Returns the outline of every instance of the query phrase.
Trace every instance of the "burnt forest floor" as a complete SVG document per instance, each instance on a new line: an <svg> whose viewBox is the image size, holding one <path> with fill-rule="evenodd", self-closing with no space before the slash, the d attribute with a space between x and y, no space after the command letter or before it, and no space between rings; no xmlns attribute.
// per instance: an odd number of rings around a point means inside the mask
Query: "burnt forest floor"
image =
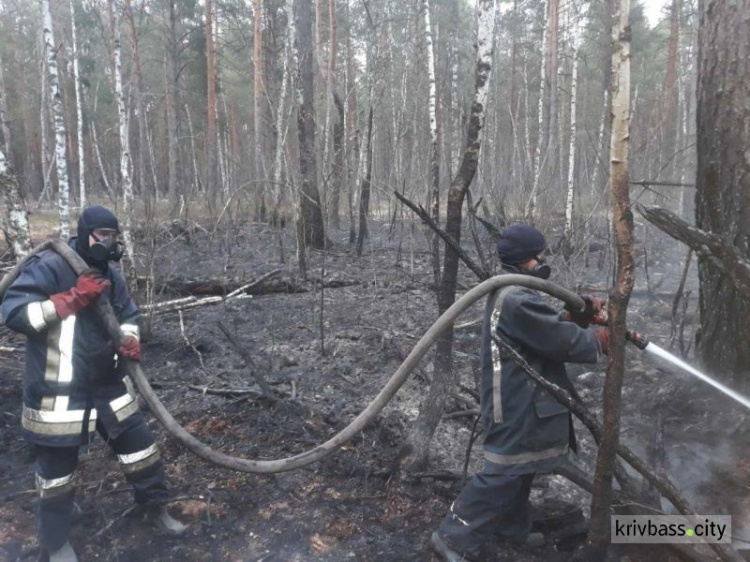
<svg viewBox="0 0 750 562"><path fill-rule="evenodd" d="M155 278L251 280L275 269L309 292L265 295L184 312L153 317L142 363L160 398L183 426L217 450L247 458L270 459L289 456L310 449L341 429L368 404L437 316L430 258L421 226L399 225L389 241L387 224L374 222L363 257L357 258L347 242L348 231L336 231L325 259L326 279L340 286L321 291L297 278L290 227L285 238L286 264L280 263L276 233L265 226L248 224L213 233L195 228L187 238L165 229L156 234L153 255L138 255L142 263L152 263ZM414 478L396 470L399 449L416 416L433 370L429 354L377 421L335 455L300 471L269 476L236 473L211 466L180 447L149 414L176 499L169 509L191 525L187 535L179 540L152 531L130 507L132 500L113 453L98 439L81 453L72 540L82 562L97 560L179 561L434 560L428 540L460 489L460 482L427 477ZM630 348L623 398L622 439L672 476L699 513L734 514L734 535L750 538L750 520L748 443L747 414L711 389ZM24 340L2 328L0 345L14 349L0 354L0 560L32 561L37 559L32 452L21 437L19 426ZM685 250L652 234L646 243L650 283L645 280L644 253L640 251L637 287L629 312L631 326L663 345L669 340L672 300L680 275ZM435 436L430 471L461 473L474 418L468 416L442 421ZM463 386L475 388L482 302L463 315L456 333L456 364ZM276 403L245 397L212 395L191 388L221 389L254 387L249 369L218 327L221 321L251 356L255 367L284 399ZM538 476L531 496L536 509L545 510L557 499L587 509L590 497L560 476ZM564 267L560 258L552 257L558 282L584 292L605 290L609 269L598 269L596 253L586 268L580 255L572 268ZM485 561L551 561L568 559L571 553L547 547L536 552L492 543L486 548ZM573 367L583 399L599 414L605 365ZM592 474L596 450L588 433L579 426L580 465ZM686 288L692 292L685 320L686 343L695 324L697 281L694 263ZM470 393L458 390L447 411L477 408ZM309 279L320 279L324 253L308 253ZM476 283L473 275L462 266L459 293ZM473 449L469 472L481 466L481 437ZM653 551L631 551L630 559L663 559ZM160 301L178 296L162 294Z"/></svg>

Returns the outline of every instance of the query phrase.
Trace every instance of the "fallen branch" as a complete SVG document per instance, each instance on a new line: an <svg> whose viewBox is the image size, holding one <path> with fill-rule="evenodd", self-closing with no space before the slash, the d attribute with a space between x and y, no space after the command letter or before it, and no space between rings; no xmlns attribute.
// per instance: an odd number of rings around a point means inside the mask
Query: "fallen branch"
<svg viewBox="0 0 750 562"><path fill-rule="evenodd" d="M394 193L397 199L416 213L423 222L428 226L450 246L471 271L475 273L480 280L485 280L489 278L490 274L481 265L477 264L453 238L438 226L426 210L412 202L396 191Z"/></svg>
<svg viewBox="0 0 750 562"><path fill-rule="evenodd" d="M567 408L582 421L597 440L601 438L603 429L601 423L586 408L583 404L574 400L568 392L557 385L549 381L535 371L517 351L494 333L492 338L502 350L539 386ZM619 456L636 470L684 515L689 516L697 515L688 501L674 485L668 477L653 470L628 447L619 442L616 451ZM730 547L723 544L713 543L709 545L723 561L740 562L744 560L739 554Z"/></svg>
<svg viewBox="0 0 750 562"><path fill-rule="evenodd" d="M274 399L273 393L271 387L259 372L255 363L250 355L240 344L238 340L221 322L217 322L218 326L230 343L239 354L246 365L249 368L251 375L261 389L266 398Z"/></svg>
<svg viewBox="0 0 750 562"><path fill-rule="evenodd" d="M737 289L750 297L750 265L746 256L741 253L731 241L724 240L721 236L704 231L688 223L673 213L665 209L657 207L646 207L642 205L637 205L637 210L651 223L677 240L686 244L700 257L710 260L718 268L730 277Z"/></svg>
<svg viewBox="0 0 750 562"><path fill-rule="evenodd" d="M244 396L246 395L258 397L264 397L263 393L254 389L217 389L196 385L189 385L188 389L200 392L205 395L228 396L232 397L235 396Z"/></svg>

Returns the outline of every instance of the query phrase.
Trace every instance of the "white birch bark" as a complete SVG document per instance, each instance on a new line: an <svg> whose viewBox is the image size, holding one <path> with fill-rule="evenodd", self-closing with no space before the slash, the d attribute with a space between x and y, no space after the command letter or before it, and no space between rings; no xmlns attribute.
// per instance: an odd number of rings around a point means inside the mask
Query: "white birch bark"
<svg viewBox="0 0 750 562"><path fill-rule="evenodd" d="M570 126L569 159L567 185L566 216L565 229L564 233L566 240L571 240L573 225L573 215L575 172L576 144L577 129L576 124L576 106L578 71L578 61L577 30L574 25L571 35L572 72L571 85L570 114Z"/></svg>
<svg viewBox="0 0 750 562"><path fill-rule="evenodd" d="M58 205L60 220L60 238L67 241L70 234L70 211L69 188L67 161L66 133L56 57L56 49L54 39L49 0L42 0L43 32L49 84L54 118L55 136L55 154L58 178Z"/></svg>
<svg viewBox="0 0 750 562"><path fill-rule="evenodd" d="M47 192L47 170L48 166L47 157L47 85L46 58L43 43L41 52L40 83L40 156L42 187L42 192L38 202L41 203Z"/></svg>
<svg viewBox="0 0 750 562"><path fill-rule="evenodd" d="M122 77L121 52L120 11L115 6L114 24L113 28L114 38L115 82L115 89L118 106L120 149L120 171L122 179L123 207L125 218L122 233L131 268L134 262L132 232L133 216L133 188L131 172L131 164L128 116L123 88Z"/></svg>
<svg viewBox="0 0 750 562"><path fill-rule="evenodd" d="M277 137L274 164L273 189L274 197L274 209L273 214L277 215L280 209L282 189L281 183L282 163L283 152L285 144L282 136L284 113L284 104L286 96L287 85L289 78L289 61L292 54L293 45L290 44L294 31L294 26L293 21L288 29L285 41L285 46L283 63L282 80L278 104L275 129ZM274 221L279 218L274 215Z"/></svg>
<svg viewBox="0 0 750 562"><path fill-rule="evenodd" d="M544 112L545 100L547 95L546 80L547 53L549 18L548 14L549 6L549 0L543 0L544 26L543 31L542 42L540 80L540 91L538 107L538 130L534 160L534 170L532 192L525 209L525 215L529 220L533 217L537 203L537 192L541 171L542 145L546 138L544 134Z"/></svg>
<svg viewBox="0 0 750 562"><path fill-rule="evenodd" d="M191 143L191 149L194 178L194 186L195 190L205 192L201 185L199 171L198 173L197 156L195 142L195 137L188 103L184 105L187 117L189 134Z"/></svg>
<svg viewBox="0 0 750 562"><path fill-rule="evenodd" d="M605 86L603 94L603 101L602 110L598 134L598 138L595 156L595 162L591 186L592 194L598 193L597 185L598 183L598 177L602 166L604 146L605 134L604 136L606 118L608 113L609 95L609 90Z"/></svg>
<svg viewBox="0 0 750 562"><path fill-rule="evenodd" d="M70 0L70 4L73 56L73 66L76 102L77 128L78 165L79 185L79 201L81 209L86 208L85 164L84 145L82 98L79 65L79 55L78 51L75 18L74 1Z"/></svg>
<svg viewBox="0 0 750 562"><path fill-rule="evenodd" d="M439 141L437 121L437 90L434 53L429 0L422 0L422 4L427 52L427 64L429 91L428 97L430 137L431 141L430 158L430 198L432 218L439 224L439 203L440 199L439 182L440 177L439 164ZM439 237L435 233L432 238L432 254L434 279L437 285L440 280L440 268Z"/></svg>
<svg viewBox="0 0 750 562"><path fill-rule="evenodd" d="M5 227L6 237L16 259L19 260L26 256L32 249L29 225L26 212L20 194L17 181L8 163L2 150L0 150L0 190L3 194L6 206L7 218Z"/></svg>
<svg viewBox="0 0 750 562"><path fill-rule="evenodd" d="M0 59L0 129L2 130L4 151L8 158L11 158L11 134L7 119L6 89L2 64L2 59Z"/></svg>

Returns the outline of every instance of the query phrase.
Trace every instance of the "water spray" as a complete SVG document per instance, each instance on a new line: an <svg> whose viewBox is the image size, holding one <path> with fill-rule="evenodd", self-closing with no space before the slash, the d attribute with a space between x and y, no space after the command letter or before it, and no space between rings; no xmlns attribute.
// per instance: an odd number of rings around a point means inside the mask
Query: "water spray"
<svg viewBox="0 0 750 562"><path fill-rule="evenodd" d="M639 333L629 330L626 334L626 339L639 349L667 361L673 365L711 385L747 408L750 409L750 399L742 395L691 366L681 359L664 349L651 342Z"/></svg>

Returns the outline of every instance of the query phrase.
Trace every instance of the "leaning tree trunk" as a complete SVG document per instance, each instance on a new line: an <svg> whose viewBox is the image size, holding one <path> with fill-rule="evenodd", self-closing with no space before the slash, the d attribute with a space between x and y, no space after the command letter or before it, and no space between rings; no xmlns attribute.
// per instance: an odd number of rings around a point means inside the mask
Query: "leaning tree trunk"
<svg viewBox="0 0 750 562"><path fill-rule="evenodd" d="M696 225L699 229L722 237L726 244L734 246L746 260L750 259L750 161L747 155L750 138L750 66L750 0L731 2L709 0L700 3L697 121L697 161ZM699 351L705 363L710 365L712 371L725 374L730 379L747 384L750 367L747 338L750 328L750 300L741 296L728 277L708 257L700 256L699 261L701 334Z"/></svg>
<svg viewBox="0 0 750 562"><path fill-rule="evenodd" d="M492 39L495 17L495 0L478 0L477 5L477 48L475 78L475 88L463 157L460 167L449 188L445 230L459 245L461 240L462 208L466 193L476 173L481 145L481 133L485 121L492 63L493 43ZM438 339L433 380L426 398L421 406L418 418L407 438L408 462L410 470L419 470L427 463L430 445L436 428L443 414L449 393L454 383L452 348L453 338L452 326ZM438 303L440 315L455 302L459 257L454 249L446 245L444 255L443 271L438 296Z"/></svg>
<svg viewBox="0 0 750 562"><path fill-rule="evenodd" d="M70 234L70 205L68 171L66 156L67 152L66 132L56 56L57 49L54 40L49 0L42 0L43 20L43 29L45 48L45 54L52 105L54 118L55 136L55 152L58 181L58 203L60 219L60 236L63 240L67 240Z"/></svg>
<svg viewBox="0 0 750 562"><path fill-rule="evenodd" d="M7 216L4 227L7 242L13 253L15 259L20 260L32 250L29 225L25 208L21 197L17 180L2 150L0 150L0 191L4 198Z"/></svg>
<svg viewBox="0 0 750 562"><path fill-rule="evenodd" d="M325 234L321 203L317 183L317 174L315 144L314 86L312 30L312 10L308 0L296 0L295 5L297 34L296 57L298 62L297 77L298 103L299 107L297 120L300 156L299 160L301 181L299 203L298 231L302 243L322 250L325 246Z"/></svg>
<svg viewBox="0 0 750 562"><path fill-rule="evenodd" d="M610 173L612 194L613 224L617 254L617 267L615 285L609 297L609 315L611 338L608 355L608 368L604 386L603 421L603 430L598 454L591 508L591 526L587 541L588 552L592 560L603 560L610 540L610 509L612 497L612 485L620 428L621 394L624 370L626 321L627 308L634 283L635 269L633 238L633 217L630 203L628 166L629 160L630 78L630 0L618 0L613 3L612 44L612 65L611 150Z"/></svg>

